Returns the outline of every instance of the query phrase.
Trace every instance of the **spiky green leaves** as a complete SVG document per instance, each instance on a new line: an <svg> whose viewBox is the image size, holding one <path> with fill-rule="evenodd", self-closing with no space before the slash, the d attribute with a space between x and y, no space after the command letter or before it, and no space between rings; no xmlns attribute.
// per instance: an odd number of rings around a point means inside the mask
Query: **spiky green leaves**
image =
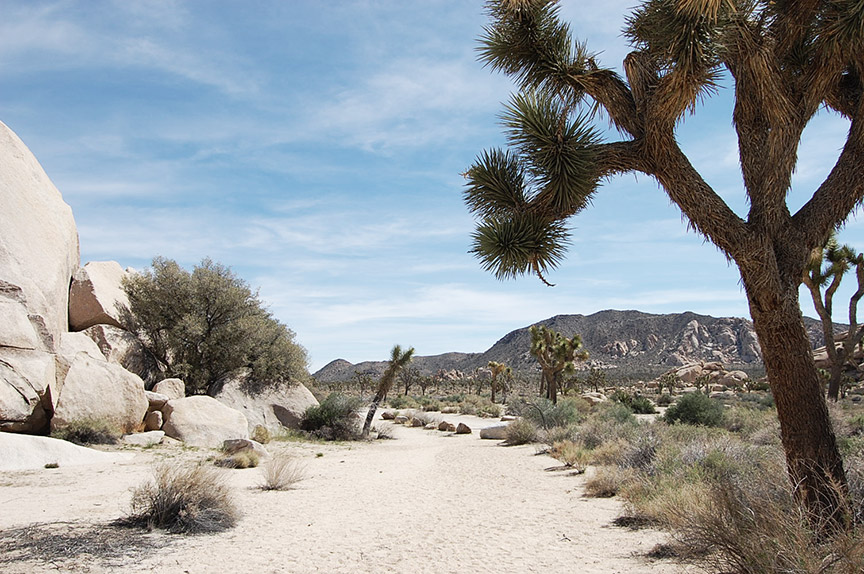
<svg viewBox="0 0 864 574"><path fill-rule="evenodd" d="M516 149L526 168L536 183L539 191L534 201L536 207L556 216L574 213L585 207L596 186L594 146L599 142L599 137L584 115L571 117L569 106L560 98L541 92L530 91L514 96L506 107L503 117L509 143Z"/></svg>
<svg viewBox="0 0 864 574"><path fill-rule="evenodd" d="M507 279L530 273L537 274L545 283L544 274L558 266L564 256L568 243L568 234L565 226L562 222L523 212L511 214L509 218L490 217L481 222L472 236L472 247L470 251L479 259L484 270L492 273L499 279Z"/></svg>
<svg viewBox="0 0 864 574"><path fill-rule="evenodd" d="M480 37L479 59L491 66L493 70L501 71L513 77L525 88L538 88L559 82L568 75L584 69L588 58L582 46L574 45L568 26L559 20L558 0L491 0L485 5L493 23L484 28L484 34Z"/></svg>
<svg viewBox="0 0 864 574"><path fill-rule="evenodd" d="M495 150L484 152L466 173L468 181L464 197L470 211L481 218L473 238L472 253L480 259L482 267L500 279L512 278L528 273L536 274L545 282L544 274L558 265L564 256L568 242L568 233L564 221L587 206L599 180L595 163L596 147L600 139L582 115L573 117L572 110L564 101L549 93L532 91L512 97L502 116L512 149L507 151Z"/></svg>

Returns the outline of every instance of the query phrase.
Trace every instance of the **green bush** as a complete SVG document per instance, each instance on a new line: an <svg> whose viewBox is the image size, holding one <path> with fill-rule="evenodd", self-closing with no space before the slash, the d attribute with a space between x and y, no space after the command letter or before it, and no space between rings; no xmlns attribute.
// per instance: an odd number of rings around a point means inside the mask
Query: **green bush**
<svg viewBox="0 0 864 574"><path fill-rule="evenodd" d="M663 393L657 397L656 402L657 406L667 406L671 405L674 401L674 399L671 395L667 393Z"/></svg>
<svg viewBox="0 0 864 574"><path fill-rule="evenodd" d="M357 411L362 407L362 401L358 398L350 397L337 393L332 393L317 406L308 407L301 421L301 429L312 433L314 436L328 440L350 440L358 437L359 432Z"/></svg>
<svg viewBox="0 0 864 574"><path fill-rule="evenodd" d="M537 428L548 429L555 427L567 427L579 423L584 419L585 401L578 398L562 398L555 404L545 398L540 398L529 401L521 399L511 402L508 406L508 410L514 414L530 420Z"/></svg>
<svg viewBox="0 0 864 574"><path fill-rule="evenodd" d="M116 444L122 434L117 425L101 419L83 419L71 422L51 432L52 437L81 445L108 444Z"/></svg>
<svg viewBox="0 0 864 574"><path fill-rule="evenodd" d="M458 406L462 414L473 415L483 417L499 417L501 414L501 405L492 402L487 398L474 395L465 395L462 401Z"/></svg>
<svg viewBox="0 0 864 574"><path fill-rule="evenodd" d="M207 393L212 395L228 377L243 376L245 391L252 393L268 387L308 378L306 350L295 341L295 334L271 315L249 285L224 265L205 259L190 272L184 269L173 260L155 257L149 269L124 278L123 287L129 300L129 313L123 319L127 330L137 334L149 354L167 368L164 375L183 378L187 394Z"/></svg>
<svg viewBox="0 0 864 574"><path fill-rule="evenodd" d="M631 393L622 390L618 390L610 397L613 401L618 402L628 407L634 414L652 414L656 413L653 403L645 397L638 394Z"/></svg>
<svg viewBox="0 0 864 574"><path fill-rule="evenodd" d="M723 424L724 415L722 404L701 393L696 392L684 395L674 404L667 409L663 417L666 422L672 424L678 423L711 427L716 427Z"/></svg>
<svg viewBox="0 0 864 574"><path fill-rule="evenodd" d="M420 404L412 397L407 395L402 396L398 395L393 397L388 398L387 402L390 408L399 410L404 409L415 409L420 408Z"/></svg>

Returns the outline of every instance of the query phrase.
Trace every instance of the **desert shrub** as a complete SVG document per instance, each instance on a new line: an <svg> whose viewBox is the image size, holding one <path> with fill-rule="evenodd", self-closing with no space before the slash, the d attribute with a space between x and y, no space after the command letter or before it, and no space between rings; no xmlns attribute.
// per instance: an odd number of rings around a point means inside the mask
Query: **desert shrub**
<svg viewBox="0 0 864 574"><path fill-rule="evenodd" d="M597 406L594 415L600 420L622 425L627 424L635 423L636 421L631 410L625 405L614 401L602 403Z"/></svg>
<svg viewBox="0 0 864 574"><path fill-rule="evenodd" d="M519 445L531 443L536 441L538 436L538 430L536 426L530 419L520 418L508 424L505 433L505 443L508 445Z"/></svg>
<svg viewBox="0 0 864 574"><path fill-rule="evenodd" d="M588 450L581 445L571 441L560 441L553 444L548 454L568 467L572 468L578 472L584 472L589 462L590 455Z"/></svg>
<svg viewBox="0 0 864 574"><path fill-rule="evenodd" d="M672 424L678 423L714 427L720 426L723 421L723 408L722 404L701 393L696 392L684 395L674 404L667 409L663 417L666 422Z"/></svg>
<svg viewBox="0 0 864 574"><path fill-rule="evenodd" d="M413 409L420 408L420 404L411 396L404 395L402 396L396 396L388 398L388 405L394 409Z"/></svg>
<svg viewBox="0 0 864 574"><path fill-rule="evenodd" d="M120 522L125 524L164 529L172 533L186 533L190 534L223 531L236 525L239 514L223 475L215 468L203 466L181 466L164 464L155 468L153 480L133 489L129 515Z"/></svg>
<svg viewBox="0 0 864 574"><path fill-rule="evenodd" d="M577 441L579 436L579 425L571 425L569 426L559 426L546 429L539 429L537 437L538 441L550 446L551 447L554 443L562 441Z"/></svg>
<svg viewBox="0 0 864 574"><path fill-rule="evenodd" d="M554 403L547 399L541 398L529 401L521 399L511 402L507 409L517 415L532 421L538 428L549 429L555 427L565 427L573 425L584 419L584 409L585 401L578 398L565 397Z"/></svg>
<svg viewBox="0 0 864 574"><path fill-rule="evenodd" d="M656 413L653 403L645 397L641 395L632 393L622 390L617 390L610 398L614 401L622 404L629 408L633 413L640 414L652 414Z"/></svg>
<svg viewBox="0 0 864 574"><path fill-rule="evenodd" d="M217 466L225 468L240 469L254 468L258 466L260 461L260 457L256 452L249 450L243 450L233 454L221 457L216 460L214 464Z"/></svg>
<svg viewBox="0 0 864 574"><path fill-rule="evenodd" d="M81 445L106 444L116 444L122 434L120 429L114 424L103 419L81 419L69 423L62 427L52 431L51 436L58 439L64 440Z"/></svg>
<svg viewBox="0 0 864 574"><path fill-rule="evenodd" d="M253 430L251 435L251 439L261 444L265 444L269 443L272 439L271 433L265 426L261 425L256 425Z"/></svg>
<svg viewBox="0 0 864 574"><path fill-rule="evenodd" d="M578 427L578 439L587 449L596 449L605 443L619 439L629 442L642 430L641 426L627 407L618 403L605 403L597 406L597 410L582 423Z"/></svg>
<svg viewBox="0 0 864 574"><path fill-rule="evenodd" d="M288 490L298 483L306 478L306 471L305 467L297 458L280 454L279 456L273 456L262 468L262 481L259 487L262 490L277 490L281 491Z"/></svg>
<svg viewBox="0 0 864 574"><path fill-rule="evenodd" d="M671 405L674 401L674 399L671 395L667 393L662 393L664 394L659 395L655 401L658 406L667 406Z"/></svg>
<svg viewBox="0 0 864 574"><path fill-rule="evenodd" d="M301 429L311 433L315 436L329 440L348 440L358 437L358 418L357 411L362 405L360 398L350 397L337 393L332 393L317 406L312 406L307 409L301 421Z"/></svg>
<svg viewBox="0 0 864 574"><path fill-rule="evenodd" d="M440 411L442 407L442 403L438 400L431 397L423 396L416 400L423 410L429 412L433 412Z"/></svg>
<svg viewBox="0 0 864 574"><path fill-rule="evenodd" d="M462 414L473 415L481 417L497 417L501 416L501 405L494 403L488 398L475 395L465 395L463 400L458 405L459 409Z"/></svg>
<svg viewBox="0 0 864 574"><path fill-rule="evenodd" d="M740 401L752 407L764 410L770 410L775 408L774 399L770 392L766 393L759 392L761 393L752 393L740 394L739 397Z"/></svg>
<svg viewBox="0 0 864 574"><path fill-rule="evenodd" d="M609 498L617 495L625 485L634 480L635 474L633 470L620 468L616 466L599 466L593 474L586 479L584 486L586 496L594 498Z"/></svg>
<svg viewBox="0 0 864 574"><path fill-rule="evenodd" d="M376 439L381 440L387 440L394 439L393 432L393 425L386 425L388 426L377 427L373 427L373 430L376 434Z"/></svg>

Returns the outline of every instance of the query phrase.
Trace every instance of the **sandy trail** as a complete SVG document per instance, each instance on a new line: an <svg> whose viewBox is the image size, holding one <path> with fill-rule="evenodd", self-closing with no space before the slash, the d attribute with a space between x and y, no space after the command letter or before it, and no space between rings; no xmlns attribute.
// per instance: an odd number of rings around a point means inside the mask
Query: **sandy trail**
<svg viewBox="0 0 864 574"><path fill-rule="evenodd" d="M665 537L649 529L635 532L610 525L620 511L619 501L582 498L582 478L544 470L558 463L547 456L536 456L534 446L500 447L493 441L479 439L478 428L496 423L474 417L446 415L448 421L468 423L476 432L460 436L394 425L392 440L353 444L269 443L270 452L290 452L304 461L308 478L291 491L261 491L255 488L260 479L260 469L226 470L244 515L237 527L221 534L183 537L155 534L170 543L122 566L84 557L52 566L26 560L0 566L9 573L45 571L128 572L159 572L165 574L202 574L214 572L308 573L399 572L459 572L463 574L494 572L593 573L673 573L682 570L672 562L647 560L643 555ZM139 450L133 460L99 465L0 473L0 531L37 523L106 524L125 513L132 488L149 477L154 460L202 459L213 453L170 447Z"/></svg>

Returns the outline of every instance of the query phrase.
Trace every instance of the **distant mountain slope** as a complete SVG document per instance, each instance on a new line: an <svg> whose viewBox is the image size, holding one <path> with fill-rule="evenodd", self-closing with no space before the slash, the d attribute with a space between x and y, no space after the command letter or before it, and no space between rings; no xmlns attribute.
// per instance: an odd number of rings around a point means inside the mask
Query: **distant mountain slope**
<svg viewBox="0 0 864 574"><path fill-rule="evenodd" d="M759 345L751 321L741 318L716 318L691 312L658 315L634 311L605 310L591 315L560 315L538 322L568 336L579 333L591 358L586 365L609 369L612 377L649 378L677 366L700 360L721 362L728 367L758 373L763 370ZM441 355L415 357L413 364L423 374L433 374L440 370L456 370L466 373L478 367L485 367L489 361L503 362L518 371L533 372L537 369L536 360L529 354L530 340L529 326L508 333L484 353L448 353ZM379 376L387 362L363 362L355 365L340 359L331 362L313 375L316 380L327 382L350 380L357 371ZM821 324L813 319L804 318L814 348L824 345ZM844 326L834 325L839 330Z"/></svg>

